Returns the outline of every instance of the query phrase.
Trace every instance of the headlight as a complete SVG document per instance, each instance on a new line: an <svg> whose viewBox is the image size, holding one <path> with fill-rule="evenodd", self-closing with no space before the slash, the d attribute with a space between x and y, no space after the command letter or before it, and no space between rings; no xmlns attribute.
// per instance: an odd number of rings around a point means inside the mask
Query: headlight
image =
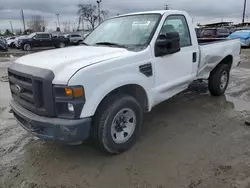
<svg viewBox="0 0 250 188"><path fill-rule="evenodd" d="M75 118L79 118L84 104L85 102L85 97L84 88L81 86L54 86L55 105L56 109L55 110L58 117L64 118L68 118L72 119Z"/></svg>

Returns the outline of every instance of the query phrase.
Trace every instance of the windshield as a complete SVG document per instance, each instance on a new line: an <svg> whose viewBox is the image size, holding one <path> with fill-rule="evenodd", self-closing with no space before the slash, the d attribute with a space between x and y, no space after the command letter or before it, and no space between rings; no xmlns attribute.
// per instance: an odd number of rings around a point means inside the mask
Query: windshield
<svg viewBox="0 0 250 188"><path fill-rule="evenodd" d="M146 15L137 15L120 17L111 19L104 22L98 27L86 38L84 42L89 45L94 45L97 43L102 43L104 42L109 43L113 43L125 46L133 45L137 46L138 45L144 45L148 43L156 25L159 20L161 16L160 14L148 14Z"/></svg>
<svg viewBox="0 0 250 188"><path fill-rule="evenodd" d="M37 33L33 33L31 34L27 37L31 37L31 38L35 36L36 34Z"/></svg>

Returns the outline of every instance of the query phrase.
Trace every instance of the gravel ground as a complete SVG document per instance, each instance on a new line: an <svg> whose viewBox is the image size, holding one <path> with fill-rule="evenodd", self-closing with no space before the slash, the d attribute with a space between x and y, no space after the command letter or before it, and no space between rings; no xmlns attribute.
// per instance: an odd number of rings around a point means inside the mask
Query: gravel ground
<svg viewBox="0 0 250 188"><path fill-rule="evenodd" d="M15 121L9 111L9 105L10 95L6 78L6 71L8 64L16 58L0 58L0 184L0 188L77 188L83 187L104 188L179 188L250 188L250 127L243 124L250 114L250 49L245 49L242 53L242 63L239 68L233 70L229 87L225 96L219 97L210 97L206 84L202 83L193 84L188 90L154 108L152 112L145 115L144 125L141 138L131 150L119 156L109 156L93 149L89 143L78 146L65 146L39 140L25 132Z"/></svg>

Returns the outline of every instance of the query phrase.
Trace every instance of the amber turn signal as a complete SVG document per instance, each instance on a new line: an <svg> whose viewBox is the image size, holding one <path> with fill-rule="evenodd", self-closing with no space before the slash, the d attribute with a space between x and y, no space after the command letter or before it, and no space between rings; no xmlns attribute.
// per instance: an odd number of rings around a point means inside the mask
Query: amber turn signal
<svg viewBox="0 0 250 188"><path fill-rule="evenodd" d="M83 97L84 95L84 89L81 87L77 88L75 88L73 89L74 97Z"/></svg>
<svg viewBox="0 0 250 188"><path fill-rule="evenodd" d="M73 97L77 97L75 98L79 97L83 97L84 95L84 89L81 87L77 87L73 88L65 88L65 94L68 96Z"/></svg>
<svg viewBox="0 0 250 188"><path fill-rule="evenodd" d="M72 89L70 88L65 88L65 94L68 96L72 97L73 95Z"/></svg>

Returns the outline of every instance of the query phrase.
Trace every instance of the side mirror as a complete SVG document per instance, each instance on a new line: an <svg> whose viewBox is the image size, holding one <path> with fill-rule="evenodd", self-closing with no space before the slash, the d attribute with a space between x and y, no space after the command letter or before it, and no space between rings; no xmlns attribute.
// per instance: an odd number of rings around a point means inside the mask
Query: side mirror
<svg viewBox="0 0 250 188"><path fill-rule="evenodd" d="M36 39L35 35L33 38L32 36L32 39Z"/></svg>
<svg viewBox="0 0 250 188"><path fill-rule="evenodd" d="M179 33L174 31L175 32L170 32L165 34L167 35L159 35L156 41L155 46L155 53L156 57L163 56L168 54L172 54L180 51L180 38Z"/></svg>

